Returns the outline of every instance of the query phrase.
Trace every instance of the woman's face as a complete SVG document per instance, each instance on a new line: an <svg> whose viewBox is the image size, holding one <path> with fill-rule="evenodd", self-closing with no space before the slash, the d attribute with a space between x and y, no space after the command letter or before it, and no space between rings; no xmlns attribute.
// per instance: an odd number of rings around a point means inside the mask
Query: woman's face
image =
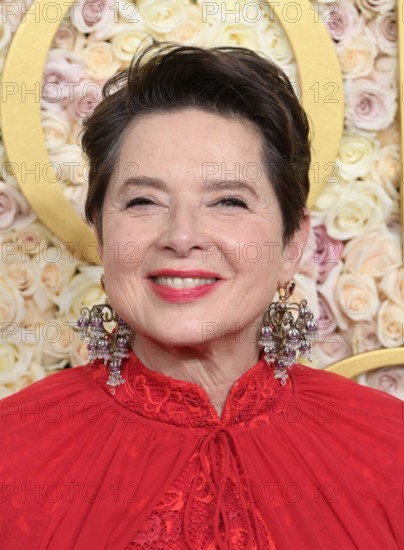
<svg viewBox="0 0 404 550"><path fill-rule="evenodd" d="M280 208L261 158L260 133L247 121L232 120L194 108L188 108L178 111L153 113L140 116L131 123L124 136L114 176L109 185L103 208L103 245L100 251L104 266L106 291L113 309L139 334L169 345L197 345L212 339L224 339L224 333L242 330L248 339L256 338L266 309L273 298L278 284L285 285L292 277L297 266L295 245L282 253L282 222ZM302 250L306 242L310 219L306 213L306 219L293 239ZM152 277L175 269L179 278L172 282ZM220 279L205 286L192 278ZM183 277L188 278L183 289Z"/></svg>

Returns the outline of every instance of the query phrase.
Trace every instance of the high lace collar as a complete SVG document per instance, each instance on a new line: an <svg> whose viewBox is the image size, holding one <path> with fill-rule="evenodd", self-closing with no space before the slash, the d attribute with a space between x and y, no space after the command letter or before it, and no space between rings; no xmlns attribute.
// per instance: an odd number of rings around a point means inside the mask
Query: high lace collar
<svg viewBox="0 0 404 550"><path fill-rule="evenodd" d="M258 362L241 375L232 385L224 404L220 403L221 418L204 389L196 383L175 379L165 374L154 371L144 365L134 352L129 350L129 358L122 362L122 375L126 383L117 387L112 397L124 407L145 418L179 427L204 428L217 430L228 426L239 427L257 426L273 422L277 415L285 408L292 398L292 382L289 376L285 385L281 386L279 380L275 379L273 366L266 363L263 349ZM110 394L110 387L106 384L108 369L99 361L94 361L92 373L97 382Z"/></svg>

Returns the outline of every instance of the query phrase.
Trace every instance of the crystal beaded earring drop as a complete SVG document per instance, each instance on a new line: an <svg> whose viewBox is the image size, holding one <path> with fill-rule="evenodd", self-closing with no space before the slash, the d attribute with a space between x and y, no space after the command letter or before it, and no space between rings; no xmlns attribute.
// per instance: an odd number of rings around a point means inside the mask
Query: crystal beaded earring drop
<svg viewBox="0 0 404 550"><path fill-rule="evenodd" d="M288 300L295 288L295 283L293 279L283 288L278 287L279 300L271 303L264 315L264 323L261 333L261 337L258 343L264 347L266 362L275 364L274 378L280 379L281 386L285 384L288 377L287 369L292 367L296 360L297 356L304 357L311 361L311 344L318 336L318 327L313 314L304 299L299 303L289 303Z"/></svg>
<svg viewBox="0 0 404 550"><path fill-rule="evenodd" d="M111 388L111 394L115 394L115 387L126 382L122 376L120 371L122 359L128 357L128 343L131 332L130 327L121 319L116 314L106 298L105 303L95 305L90 309L85 307L81 311L81 316L78 321L76 327L80 332L80 336L82 340L87 341L87 346L89 353L89 360L102 359L109 368L109 374L107 383ZM116 323L114 329L110 332L105 328L105 324L108 324L112 322ZM104 275L102 275L100 281L105 293Z"/></svg>

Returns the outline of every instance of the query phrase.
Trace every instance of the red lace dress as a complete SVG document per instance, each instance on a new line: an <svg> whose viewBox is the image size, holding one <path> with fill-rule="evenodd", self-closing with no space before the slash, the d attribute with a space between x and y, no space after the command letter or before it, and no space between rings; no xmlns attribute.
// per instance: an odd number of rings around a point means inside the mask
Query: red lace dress
<svg viewBox="0 0 404 550"><path fill-rule="evenodd" d="M338 375L295 364L286 385L281 387L263 357L232 385L220 418L201 386L151 371L132 353L123 368L124 383L112 397L106 384L107 370L100 362L56 373L0 402L0 547L4 550L108 550L171 549L180 550L253 549L396 550L404 548L404 405L399 399L359 385Z"/></svg>

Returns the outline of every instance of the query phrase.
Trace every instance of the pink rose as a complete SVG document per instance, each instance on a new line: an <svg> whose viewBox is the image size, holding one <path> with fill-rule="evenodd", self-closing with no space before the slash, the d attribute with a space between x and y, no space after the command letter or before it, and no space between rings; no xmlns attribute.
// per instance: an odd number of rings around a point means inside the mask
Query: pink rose
<svg viewBox="0 0 404 550"><path fill-rule="evenodd" d="M116 18L115 9L115 3L111 0L79 0L71 10L70 14L71 20L76 29L83 33L93 33L97 39L105 39L111 36L113 26Z"/></svg>
<svg viewBox="0 0 404 550"><path fill-rule="evenodd" d="M377 335L377 324L375 319L371 319L366 321L360 322L355 324L354 328L352 342L354 355L367 352L378 349L382 347Z"/></svg>
<svg viewBox="0 0 404 550"><path fill-rule="evenodd" d="M384 88L374 82L368 78L360 78L345 81L348 110L347 113L348 124L360 129L370 131L376 131L384 129L392 123L396 114L397 104L396 98L397 94L394 90Z"/></svg>
<svg viewBox="0 0 404 550"><path fill-rule="evenodd" d="M77 122L79 122L95 108L102 98L102 88L98 83L88 80L82 80L79 85L75 90L74 100L67 106L67 112L70 117Z"/></svg>
<svg viewBox="0 0 404 550"><path fill-rule="evenodd" d="M363 21L359 14L357 9L351 1L347 0L341 0L336 3L333 2L324 4L319 4L319 8L324 22L334 42L340 43L349 41L363 31Z"/></svg>
<svg viewBox="0 0 404 550"><path fill-rule="evenodd" d="M315 242L313 256L314 260L318 265L318 283L321 284L325 281L330 271L334 268L341 258L343 250L343 245L342 241L333 238L329 236L324 225L315 226L314 231L316 240Z"/></svg>
<svg viewBox="0 0 404 550"><path fill-rule="evenodd" d="M318 301L320 314L316 320L318 324L319 340L321 343L329 339L329 336L337 330L337 324L333 316L332 311L328 303L324 297L320 293L318 296Z"/></svg>
<svg viewBox="0 0 404 550"><path fill-rule="evenodd" d="M381 52L390 55L395 55L397 51L397 25L396 16L393 12L386 15L379 15L369 23L369 28L374 32L374 40Z"/></svg>
<svg viewBox="0 0 404 550"><path fill-rule="evenodd" d="M335 332L330 332L325 340L313 346L312 351L313 357L316 363L317 368L325 368L335 363L352 355L352 350L350 345L346 339L342 334Z"/></svg>
<svg viewBox="0 0 404 550"><path fill-rule="evenodd" d="M56 32L52 41L51 48L58 48L66 50L74 50L77 37L77 31L69 21L63 20Z"/></svg>
<svg viewBox="0 0 404 550"><path fill-rule="evenodd" d="M1 14L4 27L8 28L14 33L17 29L21 23L27 11L30 7L34 0L25 0L21 1L17 0L7 0L1 2L0 7Z"/></svg>
<svg viewBox="0 0 404 550"><path fill-rule="evenodd" d="M14 187L3 182L0 182L0 230L11 229L18 229L26 226L34 221L36 217L35 213L30 208L24 197L17 188Z"/></svg>
<svg viewBox="0 0 404 550"><path fill-rule="evenodd" d="M79 85L79 83L84 76L84 62L78 55L73 52L65 50L51 50L48 56L43 77L43 82L42 101L44 108L56 112L60 112L64 106L73 100L75 88Z"/></svg>

